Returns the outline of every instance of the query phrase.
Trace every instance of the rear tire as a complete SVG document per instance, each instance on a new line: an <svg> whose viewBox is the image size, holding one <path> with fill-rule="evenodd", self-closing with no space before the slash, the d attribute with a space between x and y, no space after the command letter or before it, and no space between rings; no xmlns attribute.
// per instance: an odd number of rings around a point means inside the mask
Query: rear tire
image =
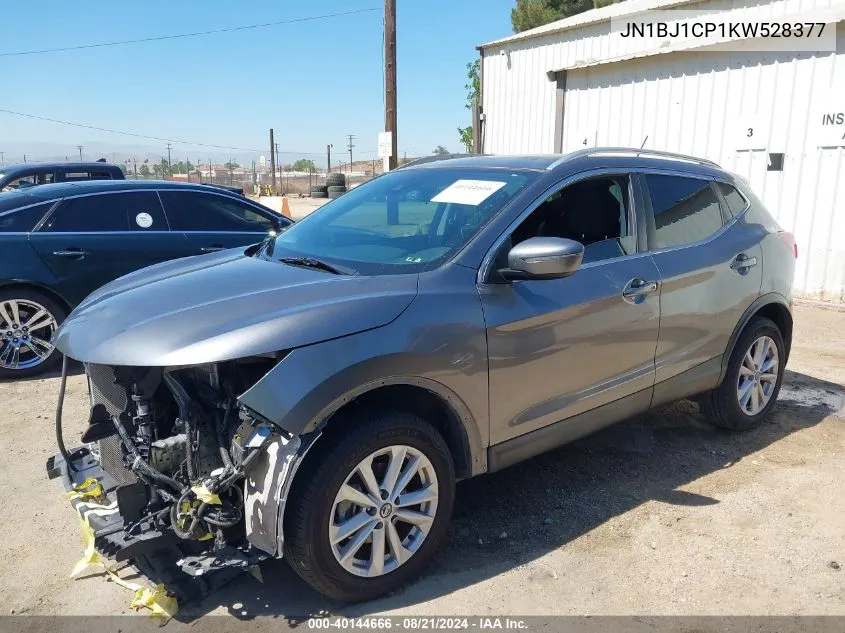
<svg viewBox="0 0 845 633"><path fill-rule="evenodd" d="M52 370L61 359L62 355L52 347L50 340L54 332L67 316L67 312L64 307L47 295L27 288L11 288L0 292L0 378L21 378L34 376ZM7 318L15 321L16 315L20 323L8 323Z"/></svg>
<svg viewBox="0 0 845 633"><path fill-rule="evenodd" d="M755 317L745 328L734 346L723 382L719 387L703 395L699 400L703 412L711 423L722 428L739 431L752 429L760 425L770 413L777 399L784 375L786 354L783 338L776 324L767 318Z"/></svg>
<svg viewBox="0 0 845 633"><path fill-rule="evenodd" d="M396 589L419 575L445 539L454 500L455 475L451 454L443 438L431 424L412 414L389 411L364 411L339 421L345 428L321 439L298 474L286 507L284 529L284 555L295 572L316 590L331 598L345 602L370 600ZM330 531L343 529L343 523L351 520L363 521L362 527L347 537L330 541ZM393 481L402 490L386 491L394 458L402 470ZM425 493L428 500L417 505L410 502L412 493ZM367 506L348 501L345 492L372 504ZM401 488L402 475L416 468L408 484ZM359 473L367 470L374 475L369 485ZM405 521L404 517L411 517L420 523Z"/></svg>

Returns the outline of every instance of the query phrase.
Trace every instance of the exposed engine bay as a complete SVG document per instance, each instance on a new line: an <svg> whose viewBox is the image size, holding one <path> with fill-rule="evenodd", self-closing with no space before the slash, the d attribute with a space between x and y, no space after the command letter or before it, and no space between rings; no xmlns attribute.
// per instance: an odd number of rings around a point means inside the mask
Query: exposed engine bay
<svg viewBox="0 0 845 633"><path fill-rule="evenodd" d="M66 485L94 476L101 483L118 513L92 512L86 517L94 532L96 548L111 559L149 561L151 555L165 548L176 549L166 557L188 577L197 579L222 570L244 570L281 550L279 525L284 489L301 441L241 405L237 398L273 367L278 359L269 356L180 368L128 367L85 364L92 406L87 429L82 437L85 448L68 455L59 441L65 458L60 468L48 461L51 476L66 475ZM81 517L88 509L76 506Z"/></svg>

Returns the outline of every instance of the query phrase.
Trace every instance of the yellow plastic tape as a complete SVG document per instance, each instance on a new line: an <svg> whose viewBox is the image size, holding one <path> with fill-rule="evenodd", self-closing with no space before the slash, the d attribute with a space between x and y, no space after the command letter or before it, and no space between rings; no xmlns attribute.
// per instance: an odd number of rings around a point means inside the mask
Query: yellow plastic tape
<svg viewBox="0 0 845 633"><path fill-rule="evenodd" d="M199 500L205 503L215 505L221 505L221 499L216 493L212 493L206 488L205 484L199 484L192 487L191 489Z"/></svg>
<svg viewBox="0 0 845 633"><path fill-rule="evenodd" d="M104 565L104 562L95 548L93 530L88 523L86 519L80 517L79 522L81 535L84 547L83 557L78 561L71 572L70 577L73 578L82 572L90 565L99 564Z"/></svg>
<svg viewBox="0 0 845 633"><path fill-rule="evenodd" d="M67 497L71 500L76 499L83 499L81 500L94 499L98 500L104 497L104 492L98 480L92 478L88 478L80 484L76 484L73 486L73 490L67 493Z"/></svg>
<svg viewBox="0 0 845 633"><path fill-rule="evenodd" d="M150 617L154 618L159 617L168 620L176 615L178 611L178 604L175 598L168 594L163 584L159 584L152 590L146 587L142 587L137 590L133 599L130 604L130 608L137 610L143 608L147 608L151 610Z"/></svg>
<svg viewBox="0 0 845 633"><path fill-rule="evenodd" d="M129 606L137 611L143 608L150 608L150 618L164 618L165 622L176 615L178 611L178 604L175 597L168 595L163 584L159 584L153 591L143 586L123 580L111 569L107 565L95 548L95 539L93 530L86 518L80 515L79 520L80 532L85 549L82 557L73 568L69 577L73 578L92 565L101 566L110 580L125 588L136 593ZM79 488L85 487L89 481L85 481Z"/></svg>

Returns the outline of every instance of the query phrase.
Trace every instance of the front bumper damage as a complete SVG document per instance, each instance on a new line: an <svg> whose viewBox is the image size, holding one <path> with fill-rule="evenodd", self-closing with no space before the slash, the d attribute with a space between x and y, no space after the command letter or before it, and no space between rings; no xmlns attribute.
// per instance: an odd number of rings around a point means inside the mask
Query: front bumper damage
<svg viewBox="0 0 845 633"><path fill-rule="evenodd" d="M149 515L138 518L138 506L145 501L138 498L138 483L115 468L108 455L82 447L69 452L76 470L70 468L61 454L48 458L46 466L48 478L59 480L66 491L72 493L94 481L100 484L104 497L94 500L79 495L69 494L71 504L79 517L90 526L94 539L94 547L103 559L119 563L127 561L154 584L161 583L181 603L197 600L217 590L243 571L248 571L263 560L272 557L282 558L283 549L283 521L285 504L295 472L317 436L304 440L297 436L287 438L274 435L264 442L241 483L244 501L243 528L244 539L230 541L221 547L209 540L185 540L177 537L172 530L164 529Z"/></svg>

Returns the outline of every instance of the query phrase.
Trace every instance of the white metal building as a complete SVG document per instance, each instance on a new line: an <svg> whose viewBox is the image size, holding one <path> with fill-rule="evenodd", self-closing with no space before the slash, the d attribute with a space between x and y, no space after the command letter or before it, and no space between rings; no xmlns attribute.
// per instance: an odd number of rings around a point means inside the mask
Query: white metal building
<svg viewBox="0 0 845 633"><path fill-rule="evenodd" d="M845 0L641 0L627 0L480 46L482 61L482 87L479 150L495 154L556 153L592 146L623 146L667 150L711 159L733 172L743 175L779 222L796 236L799 249L795 283L797 295L845 303L845 22ZM648 9L672 8L696 11L717 9L732 17L835 23L835 52L755 52L747 50L719 51L691 42L657 45L643 41L623 39L611 33L610 20Z"/></svg>

